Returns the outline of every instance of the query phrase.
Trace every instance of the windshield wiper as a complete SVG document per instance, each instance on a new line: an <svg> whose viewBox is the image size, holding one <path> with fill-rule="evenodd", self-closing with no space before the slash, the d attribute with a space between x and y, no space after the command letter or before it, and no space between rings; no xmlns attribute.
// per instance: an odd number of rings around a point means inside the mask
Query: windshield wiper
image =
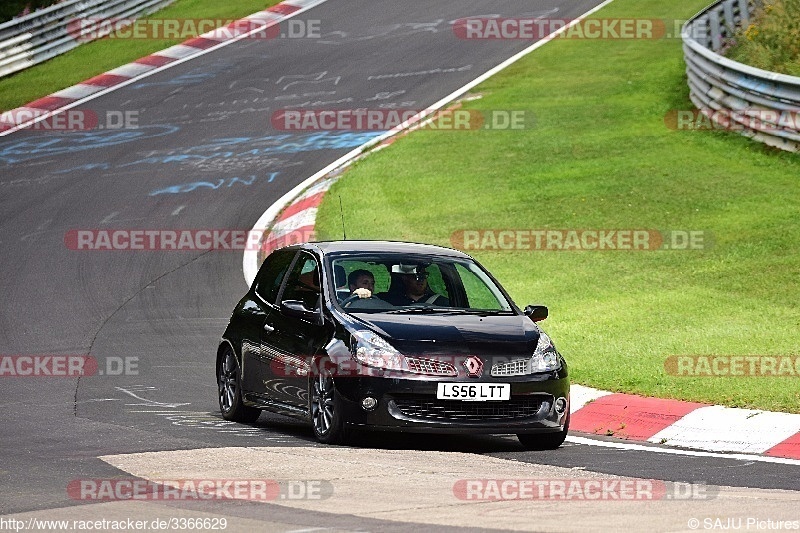
<svg viewBox="0 0 800 533"><path fill-rule="evenodd" d="M451 308L430 307L424 306L416 306L412 307L408 307L386 311L386 313L396 314L413 313L454 313L459 312L459 310Z"/></svg>
<svg viewBox="0 0 800 533"><path fill-rule="evenodd" d="M460 309L457 310L465 314L470 314L482 316L512 316L515 314L511 311L505 310L491 310L469 309Z"/></svg>
<svg viewBox="0 0 800 533"><path fill-rule="evenodd" d="M416 306L414 307L409 307L387 311L385 312L394 314L415 313L433 313L456 314L465 314L483 316L494 316L502 314L513 315L514 312L502 310L484 310L459 308L441 307L432 307Z"/></svg>

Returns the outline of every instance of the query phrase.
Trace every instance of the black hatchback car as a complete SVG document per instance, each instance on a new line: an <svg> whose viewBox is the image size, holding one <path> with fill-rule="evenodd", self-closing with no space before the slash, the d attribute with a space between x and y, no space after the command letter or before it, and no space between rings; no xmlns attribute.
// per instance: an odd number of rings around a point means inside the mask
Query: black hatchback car
<svg viewBox="0 0 800 533"><path fill-rule="evenodd" d="M276 250L265 259L251 287L234 310L217 351L216 366L220 408L224 419L247 423L255 421L263 409L309 421L319 442L344 443L353 430L369 430L483 434L515 433L524 446L531 449L554 449L563 443L569 427L569 386L567 365L550 339L535 323L547 317L546 306L517 307L497 281L471 257L456 250L423 244L374 241L343 241L299 244Z"/></svg>

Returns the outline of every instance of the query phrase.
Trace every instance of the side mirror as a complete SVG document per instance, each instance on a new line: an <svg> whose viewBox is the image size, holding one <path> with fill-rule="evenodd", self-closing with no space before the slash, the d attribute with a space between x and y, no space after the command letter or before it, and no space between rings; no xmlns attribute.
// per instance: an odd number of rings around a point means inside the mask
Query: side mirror
<svg viewBox="0 0 800 533"><path fill-rule="evenodd" d="M536 305L532 304L525 307L523 313L534 322L538 322L544 320L548 317L549 312L547 307L543 305Z"/></svg>
<svg viewBox="0 0 800 533"><path fill-rule="evenodd" d="M321 325L322 321L322 316L320 312L307 308L303 302L298 300L285 300L281 302L281 311L286 315L291 317L303 319L314 324Z"/></svg>

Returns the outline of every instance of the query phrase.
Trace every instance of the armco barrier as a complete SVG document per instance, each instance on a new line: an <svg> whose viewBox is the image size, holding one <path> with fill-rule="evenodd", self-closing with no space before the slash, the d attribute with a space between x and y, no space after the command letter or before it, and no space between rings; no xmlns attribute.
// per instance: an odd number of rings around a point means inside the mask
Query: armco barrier
<svg viewBox="0 0 800 533"><path fill-rule="evenodd" d="M175 0L68 0L22 17L16 18L0 25L0 77L19 71L63 53L76 47L83 42L103 35L99 22L104 19L131 19L154 12L173 2Z"/></svg>
<svg viewBox="0 0 800 533"><path fill-rule="evenodd" d="M734 37L737 28L747 25L757 4L747 0L723 0L710 6L691 19L683 26L682 37L691 101L721 128L735 130L762 143L793 152L800 150L800 77L779 74L748 66L726 58L719 54L728 40Z"/></svg>

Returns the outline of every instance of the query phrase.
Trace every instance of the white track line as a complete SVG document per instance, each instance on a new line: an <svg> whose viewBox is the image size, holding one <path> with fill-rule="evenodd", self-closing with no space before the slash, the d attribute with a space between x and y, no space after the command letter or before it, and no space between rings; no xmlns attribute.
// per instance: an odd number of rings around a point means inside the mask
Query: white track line
<svg viewBox="0 0 800 533"><path fill-rule="evenodd" d="M584 437L570 436L567 437L566 441L571 443L592 446L610 448L633 451L641 451L645 452L698 457L708 457L753 462L777 463L796 466L800 466L800 460L794 459L734 453L720 453L649 446L639 444L615 442L603 441Z"/></svg>

